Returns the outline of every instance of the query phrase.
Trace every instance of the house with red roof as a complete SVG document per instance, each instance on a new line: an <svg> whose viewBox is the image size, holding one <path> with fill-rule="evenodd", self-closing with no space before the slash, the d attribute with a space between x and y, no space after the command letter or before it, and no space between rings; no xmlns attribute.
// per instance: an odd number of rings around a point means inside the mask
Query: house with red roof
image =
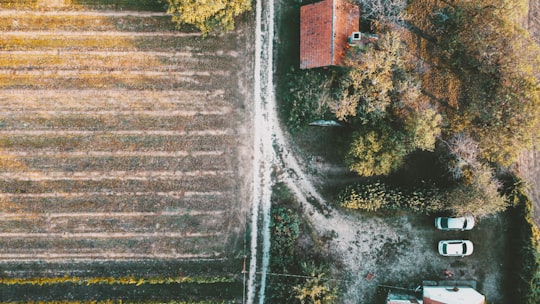
<svg viewBox="0 0 540 304"><path fill-rule="evenodd" d="M358 6L344 0L324 0L311 4L302 6L300 13L300 68L305 69L329 66L340 66L344 64L344 60L349 46L349 38L354 34L359 36L360 20L360 11Z"/></svg>

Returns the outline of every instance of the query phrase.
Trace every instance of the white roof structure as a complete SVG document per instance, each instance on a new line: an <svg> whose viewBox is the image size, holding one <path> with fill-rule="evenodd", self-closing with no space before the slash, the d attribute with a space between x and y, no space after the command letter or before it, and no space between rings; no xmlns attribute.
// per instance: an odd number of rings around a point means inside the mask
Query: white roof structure
<svg viewBox="0 0 540 304"><path fill-rule="evenodd" d="M481 294L474 289L470 287L461 286L456 288L449 286L423 286L423 303L426 304L485 304L485 296Z"/></svg>

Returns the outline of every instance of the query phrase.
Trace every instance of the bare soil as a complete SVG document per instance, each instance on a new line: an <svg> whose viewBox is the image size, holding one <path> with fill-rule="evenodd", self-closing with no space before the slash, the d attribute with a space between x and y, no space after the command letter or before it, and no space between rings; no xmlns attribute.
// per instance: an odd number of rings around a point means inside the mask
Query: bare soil
<svg viewBox="0 0 540 304"><path fill-rule="evenodd" d="M20 263L63 264L62 269L67 276L96 263L171 261L225 260L238 257L242 252L246 214L249 209L249 162L243 162L251 156L248 67L243 61L248 55L245 25L235 32L203 38L200 33L172 31L176 28L163 13L127 11L115 6L85 8L84 1L41 1L5 2L0 17L1 44L0 79L0 261L6 270ZM30 267L17 276L37 275ZM42 272L55 276L54 270L43 267ZM116 275L122 275L122 269L111 270Z"/></svg>

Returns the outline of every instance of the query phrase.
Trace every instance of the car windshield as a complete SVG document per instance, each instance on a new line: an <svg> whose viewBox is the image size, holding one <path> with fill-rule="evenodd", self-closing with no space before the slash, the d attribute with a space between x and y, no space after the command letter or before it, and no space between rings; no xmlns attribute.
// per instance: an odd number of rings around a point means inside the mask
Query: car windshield
<svg viewBox="0 0 540 304"><path fill-rule="evenodd" d="M463 228L467 227L467 219L466 218L464 219Z"/></svg>
<svg viewBox="0 0 540 304"><path fill-rule="evenodd" d="M463 245L463 249L462 252L465 253L467 252L467 247L465 243L463 243L462 247Z"/></svg>
<svg viewBox="0 0 540 304"><path fill-rule="evenodd" d="M440 223L442 228L448 228L448 218L441 218L441 222Z"/></svg>
<svg viewBox="0 0 540 304"><path fill-rule="evenodd" d="M447 243L443 244L443 253L446 254L448 253L447 248L447 244L445 244Z"/></svg>

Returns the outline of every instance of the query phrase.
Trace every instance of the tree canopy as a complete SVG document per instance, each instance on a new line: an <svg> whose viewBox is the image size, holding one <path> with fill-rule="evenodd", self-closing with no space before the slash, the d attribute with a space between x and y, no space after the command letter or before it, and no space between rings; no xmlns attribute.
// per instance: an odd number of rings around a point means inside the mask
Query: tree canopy
<svg viewBox="0 0 540 304"><path fill-rule="evenodd" d="M347 70L340 83L341 91L333 108L337 119L350 121L357 130L353 136L352 143L346 161L350 169L364 176L386 175L399 168L407 154L417 149L434 150L436 139L440 136L442 117L421 93L418 78L410 64L405 48L397 30L384 32L376 44L353 48L346 63Z"/></svg>

